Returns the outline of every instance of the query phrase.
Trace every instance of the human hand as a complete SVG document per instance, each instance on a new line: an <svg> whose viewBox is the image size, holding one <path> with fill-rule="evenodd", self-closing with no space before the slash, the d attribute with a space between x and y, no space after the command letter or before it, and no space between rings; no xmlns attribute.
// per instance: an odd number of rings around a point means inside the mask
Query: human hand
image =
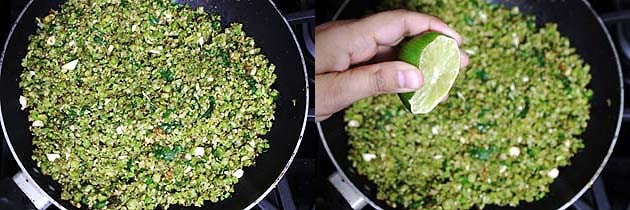
<svg viewBox="0 0 630 210"><path fill-rule="evenodd" d="M316 121L322 121L360 99L385 93L394 93L409 92L419 89L423 83L423 78L420 71L414 66L401 61L392 61L396 52L394 47L400 43L405 37L418 35L424 32L431 31L439 32L453 38L460 44L462 40L461 36L438 18L424 14L403 10L395 10L375 14L362 19L338 21L326 23L316 27L315 37L316 49L315 79ZM461 65L465 66L468 62L466 55L462 53Z"/></svg>

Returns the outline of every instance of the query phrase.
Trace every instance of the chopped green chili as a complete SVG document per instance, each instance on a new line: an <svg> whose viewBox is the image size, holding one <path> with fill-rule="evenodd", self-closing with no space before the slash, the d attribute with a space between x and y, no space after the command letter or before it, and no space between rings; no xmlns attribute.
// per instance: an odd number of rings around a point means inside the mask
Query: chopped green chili
<svg viewBox="0 0 630 210"><path fill-rule="evenodd" d="M479 80L480 80L485 83L489 78L488 75L487 71L484 69L477 69L476 71L475 69L475 74Z"/></svg>
<svg viewBox="0 0 630 210"><path fill-rule="evenodd" d="M276 78L274 65L270 63L239 23L221 25L219 16L207 14L202 8L194 9L164 0L147 1L135 0L94 1L90 0L68 0L57 10L38 20L39 29L30 38L27 55L22 61L23 71L20 83L24 96L20 97L20 103L29 113L34 149L33 158L44 172L62 185L61 197L79 208L102 209L144 209L167 208L171 205L203 205L204 201L217 202L230 196L245 167L253 165L257 156L270 146L263 137L271 128L278 91L271 87Z"/></svg>
<svg viewBox="0 0 630 210"><path fill-rule="evenodd" d="M164 69L162 69L161 71L160 69L160 74L162 78L163 79L167 82L172 82L174 79L174 73L172 71Z"/></svg>

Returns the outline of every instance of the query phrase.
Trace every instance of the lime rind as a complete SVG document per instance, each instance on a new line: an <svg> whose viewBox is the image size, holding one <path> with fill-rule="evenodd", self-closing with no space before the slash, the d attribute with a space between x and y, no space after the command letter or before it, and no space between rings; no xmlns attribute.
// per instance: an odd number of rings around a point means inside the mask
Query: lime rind
<svg viewBox="0 0 630 210"><path fill-rule="evenodd" d="M414 92L398 94L405 105L413 114L425 114L431 112L449 92L454 83L459 72L460 55L458 46L456 41L450 37L433 32L430 32L414 38L404 45L400 52L399 59L416 66L423 72L424 84L422 88Z"/></svg>

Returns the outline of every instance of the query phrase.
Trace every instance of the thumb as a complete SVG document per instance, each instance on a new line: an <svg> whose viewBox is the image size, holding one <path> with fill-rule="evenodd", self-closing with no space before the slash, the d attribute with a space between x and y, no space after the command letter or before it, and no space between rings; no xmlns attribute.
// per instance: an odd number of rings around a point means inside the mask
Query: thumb
<svg viewBox="0 0 630 210"><path fill-rule="evenodd" d="M399 61L392 61L357 67L343 72L332 72L316 76L316 102L316 115L321 116L328 116L343 109L358 100L375 95L386 93L397 93L414 91L420 88L423 83L423 78L421 72L415 66Z"/></svg>

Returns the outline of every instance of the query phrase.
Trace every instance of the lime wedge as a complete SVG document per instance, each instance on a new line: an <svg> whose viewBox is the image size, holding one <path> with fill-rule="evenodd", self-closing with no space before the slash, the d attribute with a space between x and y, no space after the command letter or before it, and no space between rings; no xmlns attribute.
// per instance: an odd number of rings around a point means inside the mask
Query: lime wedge
<svg viewBox="0 0 630 210"><path fill-rule="evenodd" d="M452 86L459 72L460 62L460 52L456 41L448 36L433 32L428 32L413 38L407 42L403 44L399 54L399 59L415 66L422 71L424 79L424 84L422 88L414 92L402 93L399 95L404 105L414 114L426 114L433 110L448 93Z"/></svg>

